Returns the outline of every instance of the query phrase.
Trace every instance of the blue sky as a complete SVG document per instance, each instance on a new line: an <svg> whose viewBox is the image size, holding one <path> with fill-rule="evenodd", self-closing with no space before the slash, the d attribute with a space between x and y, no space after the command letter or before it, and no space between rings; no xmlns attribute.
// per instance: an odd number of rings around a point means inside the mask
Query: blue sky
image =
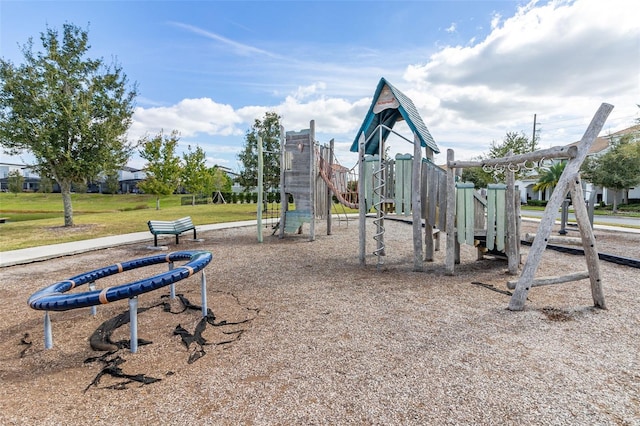
<svg viewBox="0 0 640 426"><path fill-rule="evenodd" d="M604 134L631 126L640 115L640 28L634 0L516 1L292 1L0 1L0 56L19 65L23 59L19 47L33 36L36 50L41 47L38 35L48 27L60 29L65 21L89 29L90 57L101 57L108 63L117 60L130 80L138 83L139 94L129 138L134 141L145 135L179 130L182 150L199 144L206 152L209 164L218 164L238 170L237 154L253 121L268 111L278 111L287 130L302 130L315 120L317 139L323 144L335 137L339 162L349 167L357 160L348 150L369 106L378 81L382 76L412 99L443 154L448 147L456 150L456 158L465 159L487 152L492 141L501 141L508 131L522 132L531 137L534 113L537 117L541 147L578 141L602 101L616 105L605 127ZM400 140L391 142L393 152L412 152L412 148ZM131 158L132 167L144 166L139 158Z"/></svg>

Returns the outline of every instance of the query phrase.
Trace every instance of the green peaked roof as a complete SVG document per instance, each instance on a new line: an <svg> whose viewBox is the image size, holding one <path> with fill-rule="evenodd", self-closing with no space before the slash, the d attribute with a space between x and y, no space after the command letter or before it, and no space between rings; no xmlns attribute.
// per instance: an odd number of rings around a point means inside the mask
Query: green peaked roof
<svg viewBox="0 0 640 426"><path fill-rule="evenodd" d="M436 143L424 123L411 99L383 78L380 79L372 103L350 149L351 152L358 152L358 141L363 132L366 140L374 133L380 124L392 129L396 122L404 119L412 131L417 135L421 142L421 146L430 148L435 154L440 152ZM366 142L365 153L372 155L378 153L379 138L373 137ZM382 137L385 141L390 132L387 128L382 128Z"/></svg>

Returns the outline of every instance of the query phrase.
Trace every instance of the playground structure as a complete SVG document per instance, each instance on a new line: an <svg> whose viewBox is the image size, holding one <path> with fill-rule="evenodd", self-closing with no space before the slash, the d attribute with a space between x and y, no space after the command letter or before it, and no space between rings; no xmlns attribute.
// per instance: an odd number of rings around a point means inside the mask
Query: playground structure
<svg viewBox="0 0 640 426"><path fill-rule="evenodd" d="M434 154L439 153L438 147L411 100L384 79L380 79L370 109L350 150L359 152L359 199L365 201L359 205L360 223L360 242L359 261L364 266L366 259L366 216L373 207L375 228L374 238L376 247L373 253L377 258L377 265L383 264L382 258L385 254L384 233L384 222L391 211L400 216L411 216L413 227L414 271L422 271L424 261L433 261L434 251L439 249L441 232L447 232L447 244L445 264L447 274L454 274L454 265L460 261L460 244L468 244L477 247L478 258L482 258L486 251L506 256L510 261L510 271L516 274L519 262L519 246L517 238L519 226L514 185L492 185L488 188L486 197L475 191L472 184L457 181L456 175L450 167L446 170L433 163ZM391 133L413 145L413 154L399 154L393 159L385 158L386 140ZM413 133L413 141L393 131L393 125L404 119Z"/></svg>
<svg viewBox="0 0 640 426"><path fill-rule="evenodd" d="M284 239L285 233L301 233L303 224L308 223L310 227L309 237L312 242L315 238L315 219L327 219L327 235L331 234L333 195L342 205L357 209L358 205L353 199L356 193L349 189L349 182L356 182L355 173L337 163L334 154L334 140L330 141L330 145L320 145L315 140L315 123L312 119L309 129L284 132L283 128L280 133L285 135L281 143L281 200L293 200L295 209L290 209L288 202L281 202L279 229L279 237Z"/></svg>
<svg viewBox="0 0 640 426"><path fill-rule="evenodd" d="M445 273L452 276L456 263L460 262L460 244L468 244L476 247L480 259L486 251L507 257L509 274L517 275L521 263L520 248L520 201L515 185L515 172L522 167L528 167L552 159L568 159L567 165L548 204L519 279L508 283L515 291L509 303L509 310L522 310L529 290L535 286L567 282L589 278L595 307L605 308L598 262L598 255L580 184L579 169L613 107L607 104L601 105L578 145L555 147L524 154L480 161L456 161L453 150L447 150L446 170L432 163L434 155L439 149L410 99L383 78L379 82L370 108L350 150L359 153L357 196L355 203L345 189L345 173L336 173L332 148L314 149L315 128L312 121L310 130L288 133L282 153L282 194L293 194L297 210L289 211L283 202L280 233L293 232L306 222L311 223L311 239L314 238L313 223L318 214L318 194L332 194L343 204L359 210L359 261L362 266L366 261L366 217L373 210L375 231L373 237L376 246L373 252L379 267L385 254L384 221L392 212L397 216L411 216L413 229L414 271L422 271L424 261L432 261L434 252L439 249L441 232L446 233ZM572 243L583 245L589 271L560 277L534 279L559 207L569 191L574 201L581 238ZM467 166L506 171L507 184L489 185L486 198L475 191L472 184L458 181L460 171ZM385 143L391 132L413 145L413 154L399 154L393 159L385 158ZM414 135L412 140L396 133L392 126L404 119ZM329 195L323 198L332 203Z"/></svg>
<svg viewBox="0 0 640 426"><path fill-rule="evenodd" d="M279 237L283 238L286 232L292 233L300 232L304 223L310 223L310 241L315 240L315 219L317 215L316 185L314 179L316 174L315 135L315 128L313 120L309 128L298 132L288 131L281 147L281 204ZM295 210L289 210L288 197L294 198Z"/></svg>
<svg viewBox="0 0 640 426"><path fill-rule="evenodd" d="M181 251L123 262L90 271L53 284L42 289L30 296L28 303L31 308L45 311L44 322L44 330L45 348L50 350L53 346L53 341L51 323L49 311L64 311L88 307L92 308L92 315L96 314L95 306L129 298L130 325L130 333L131 337L130 350L133 353L137 352L138 341L137 334L137 319L138 295L152 291L170 285L170 298L175 298L175 283L189 277L202 270L201 280L202 316L206 316L207 312L206 291L206 277L203 269L212 261L212 253L207 251ZM106 288L99 290L95 290L95 282L99 279L123 272L160 263L168 263L169 271L134 282ZM64 294L76 287L87 283L90 291ZM174 268L174 261L189 261Z"/></svg>

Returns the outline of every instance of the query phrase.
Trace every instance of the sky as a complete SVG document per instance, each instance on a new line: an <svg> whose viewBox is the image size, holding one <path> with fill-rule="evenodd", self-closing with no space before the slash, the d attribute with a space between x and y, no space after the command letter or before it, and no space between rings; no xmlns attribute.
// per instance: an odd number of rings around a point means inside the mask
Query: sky
<svg viewBox="0 0 640 426"><path fill-rule="evenodd" d="M412 100L440 150L435 163L445 163L447 149L454 149L456 159L467 160L488 153L492 142L501 143L508 131L533 136L534 115L540 149L579 141L600 104L604 102L615 105L601 136L635 125L640 116L640 17L635 0L467 1L462 0L382 1L225 1L211 0L189 1L62 1L0 0L0 57L17 65L24 62L21 47L32 37L35 51L41 50L40 33L70 23L88 30L90 46L88 57L120 65L131 83L137 84L138 94L132 125L127 135L130 141L176 130L180 133L179 154L198 145L205 151L208 165L221 165L238 172L242 167L237 157L254 122L270 110L279 114L286 131L307 130L314 119L317 139L323 145L335 140L337 161L348 168L355 166L358 157L349 150L371 104L377 84L383 77ZM411 144L399 138L389 140L391 153L414 152ZM28 153L18 158L0 154L0 161L30 161ZM145 162L137 155L130 159L129 166L143 168ZM409 129L400 122L394 129L412 139Z"/></svg>

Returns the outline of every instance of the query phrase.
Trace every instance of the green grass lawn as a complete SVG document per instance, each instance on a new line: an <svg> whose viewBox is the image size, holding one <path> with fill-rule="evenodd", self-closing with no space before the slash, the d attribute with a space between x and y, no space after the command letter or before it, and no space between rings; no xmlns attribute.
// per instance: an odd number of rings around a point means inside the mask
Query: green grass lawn
<svg viewBox="0 0 640 426"><path fill-rule="evenodd" d="M257 204L235 204L181 205L181 196L177 195L162 197L160 201L160 210L156 210L156 196L129 194L110 195L96 194L72 194L75 227L65 228L61 194L24 193L16 195L8 193L0 193L0 217L7 218L7 222L0 224L0 251L5 251L38 246L135 232L148 231L147 220L171 220L190 215L195 225L248 220L257 219Z"/></svg>
<svg viewBox="0 0 640 426"><path fill-rule="evenodd" d="M44 245L83 240L92 238L136 232L148 231L147 220L171 220L190 215L195 225L251 220L257 218L257 204L233 204L181 205L181 195L160 197L160 210L156 210L156 197L151 195L129 194L106 195L100 194L72 194L75 227L65 228L61 194L20 193L16 195L9 193L0 193L0 217L7 218L7 223L0 223L0 252ZM523 207L523 211L528 209L545 210L541 207ZM279 216L278 207L271 206L275 216ZM624 215L640 216L640 213L628 213ZM596 214L606 214L606 211L596 210ZM358 211L346 209L349 214Z"/></svg>

